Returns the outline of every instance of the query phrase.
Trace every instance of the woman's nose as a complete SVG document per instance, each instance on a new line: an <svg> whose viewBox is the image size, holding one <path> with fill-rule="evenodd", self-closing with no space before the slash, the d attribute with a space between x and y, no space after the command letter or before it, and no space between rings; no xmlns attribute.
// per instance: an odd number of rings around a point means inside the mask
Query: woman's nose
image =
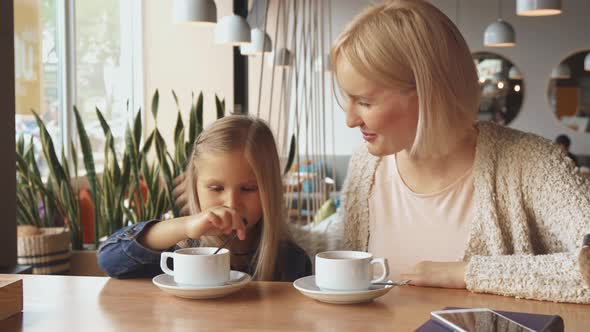
<svg viewBox="0 0 590 332"><path fill-rule="evenodd" d="M352 103L351 103L347 106L346 111L346 123L348 127L353 128L361 126L363 122L356 109Z"/></svg>

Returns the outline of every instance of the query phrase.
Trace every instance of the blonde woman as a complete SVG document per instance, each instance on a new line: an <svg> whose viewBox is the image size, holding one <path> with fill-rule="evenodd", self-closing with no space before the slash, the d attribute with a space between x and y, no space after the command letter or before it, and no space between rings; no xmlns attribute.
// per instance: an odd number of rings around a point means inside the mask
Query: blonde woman
<svg viewBox="0 0 590 332"><path fill-rule="evenodd" d="M371 251L375 256L388 258L394 277L412 280L412 285L453 288L542 300L590 303L590 290L583 280L577 260L584 234L590 231L590 184L576 174L573 164L561 149L540 137L488 123L474 123L479 101L478 79L468 46L454 24L433 5L421 0L394 0L371 6L358 15L338 38L330 53L339 90L345 97L346 125L360 129L366 145L352 156L343 192L344 243L349 249Z"/></svg>
<svg viewBox="0 0 590 332"><path fill-rule="evenodd" d="M232 241L229 248L231 253L230 264L232 269L250 273L258 280L294 281L298 278L311 274L311 264L307 255L291 241L287 232L280 167L273 134L263 121L245 116L233 115L218 120L200 134L196 142L187 167L186 191L190 210L190 216L163 221L146 221L124 228L113 234L99 250L99 264L106 273L114 277L151 277L160 273L160 253L165 250L172 250L179 246L220 246L224 238L233 232L237 233L239 240Z"/></svg>

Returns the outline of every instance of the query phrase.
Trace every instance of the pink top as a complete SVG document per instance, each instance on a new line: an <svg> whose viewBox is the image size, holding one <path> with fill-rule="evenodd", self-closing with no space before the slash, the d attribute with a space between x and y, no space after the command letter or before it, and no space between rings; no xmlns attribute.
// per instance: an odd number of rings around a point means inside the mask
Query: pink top
<svg viewBox="0 0 590 332"><path fill-rule="evenodd" d="M473 173L471 169L453 183L438 192L426 194L417 194L407 187L400 176L397 168L395 155L383 157L376 171L373 194L369 198L370 234L368 249L375 257L383 257L388 259L391 280L398 279L400 274L412 272L414 266L421 261L458 261L462 260L467 244L471 222L474 217L474 196Z"/></svg>

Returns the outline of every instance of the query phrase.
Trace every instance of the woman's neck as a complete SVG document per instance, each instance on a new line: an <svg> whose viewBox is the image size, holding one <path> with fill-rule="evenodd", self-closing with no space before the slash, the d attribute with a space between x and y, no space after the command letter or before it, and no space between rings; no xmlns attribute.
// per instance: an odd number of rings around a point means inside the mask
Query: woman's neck
<svg viewBox="0 0 590 332"><path fill-rule="evenodd" d="M405 184L413 191L417 193L431 193L439 191L445 188L467 172L473 165L475 158L475 150L477 138L477 130L474 126L466 135L459 139L451 150L444 155L429 157L417 157L411 156L406 149L396 154L397 169L400 175Z"/></svg>

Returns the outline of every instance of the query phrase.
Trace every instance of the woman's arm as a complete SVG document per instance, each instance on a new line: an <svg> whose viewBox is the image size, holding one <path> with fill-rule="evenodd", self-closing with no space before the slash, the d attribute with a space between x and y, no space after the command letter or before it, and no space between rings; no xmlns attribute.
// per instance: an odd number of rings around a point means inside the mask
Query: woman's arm
<svg viewBox="0 0 590 332"><path fill-rule="evenodd" d="M520 157L524 159L522 174L524 204L527 208L532 230L529 241L540 244L540 250L549 254L539 255L473 256L466 268L465 281L468 289L474 291L500 294L533 299L582 303L590 303L590 288L583 279L578 260L583 237L590 231L590 183L575 172L573 161L566 158L562 150L537 139L528 142L528 153Z"/></svg>

